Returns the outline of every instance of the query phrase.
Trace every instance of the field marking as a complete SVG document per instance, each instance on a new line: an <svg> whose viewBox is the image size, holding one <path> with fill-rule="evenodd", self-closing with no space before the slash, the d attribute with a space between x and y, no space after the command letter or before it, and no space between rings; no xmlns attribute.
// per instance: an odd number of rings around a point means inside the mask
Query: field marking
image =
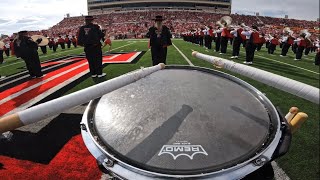
<svg viewBox="0 0 320 180"><path fill-rule="evenodd" d="M189 65L194 66L194 64L186 57L174 43L171 44L176 48L176 49L182 56L189 64Z"/></svg>
<svg viewBox="0 0 320 180"><path fill-rule="evenodd" d="M76 49L68 50L61 52L48 55L39 57L39 59L46 57L58 55L66 52L69 52L81 49L79 48ZM25 63L24 62L22 59L18 59L21 61L14 63L3 66L0 66L0 69L6 67L17 64L21 63Z"/></svg>
<svg viewBox="0 0 320 180"><path fill-rule="evenodd" d="M320 73L318 73L314 71L309 70L301 67L290 64L283 62L268 58L260 55L256 55L256 56L266 59L276 62L278 62L278 63L287 65L293 67L303 70L313 73L319 75Z"/></svg>
<svg viewBox="0 0 320 180"><path fill-rule="evenodd" d="M111 50L111 52L114 50L116 50L133 44L136 42L132 42L132 43L118 47Z"/></svg>
<svg viewBox="0 0 320 180"><path fill-rule="evenodd" d="M86 74L89 73L89 70L86 70L82 72L63 82L55 86L30 100L22 104L14 109L13 109L5 114L3 115L7 115L19 112L26 109L39 102L43 99L47 97L55 92L56 92L62 88L68 85L72 82L80 78Z"/></svg>
<svg viewBox="0 0 320 180"><path fill-rule="evenodd" d="M275 161L272 161L271 164L274 170L274 176L275 180L290 180L290 179L283 169L280 167L278 165Z"/></svg>
<svg viewBox="0 0 320 180"><path fill-rule="evenodd" d="M85 62L81 64L80 64L72 68L53 76L48 78L49 79L44 79L44 80L37 83L22 90L14 93L7 97L1 100L0 101L0 105L1 105L21 95L25 93L41 86L45 84L62 76L66 74L84 66L88 64L89 63Z"/></svg>
<svg viewBox="0 0 320 180"><path fill-rule="evenodd" d="M286 63L279 61L269 58L259 55L255 54L255 56L266 59L276 62L278 62L278 63L287 65L293 67L303 70L313 73L319 75L320 73L306 69L301 67ZM240 52L244 54L246 53L242 51L241 51Z"/></svg>
<svg viewBox="0 0 320 180"><path fill-rule="evenodd" d="M39 57L41 56L38 57L40 58L44 58L46 57L58 55L66 52L70 52L81 49L82 48L78 48L74 49L68 50L61 52L52 54L44 56ZM20 58L21 61L14 63L3 66L0 66L0 69L6 67L17 64L22 63L23 63L25 62L21 59ZM136 43L134 42L123 46L121 46L112 50L111 51L122 48L122 47L126 47L127 46Z"/></svg>

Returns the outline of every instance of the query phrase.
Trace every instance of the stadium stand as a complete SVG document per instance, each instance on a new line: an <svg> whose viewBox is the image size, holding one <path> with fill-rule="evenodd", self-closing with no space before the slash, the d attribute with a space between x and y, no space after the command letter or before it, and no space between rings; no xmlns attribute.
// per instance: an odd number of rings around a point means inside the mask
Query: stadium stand
<svg viewBox="0 0 320 180"><path fill-rule="evenodd" d="M166 19L164 23L170 28L174 36L177 37L182 33L191 29L197 29L206 25L215 27L215 22L219 20L224 14L209 13L201 12L167 11L151 11L139 12L133 11L131 12L126 12L106 14L96 16L96 21L107 33L116 38L122 37L133 38L143 38L147 30L153 23L152 18L158 15L163 15ZM249 26L262 21L265 25L261 30L266 34L270 33L273 34L280 34L285 26L288 26L298 34L301 29L309 29L315 39L319 34L319 30L314 30L320 25L315 21L311 21L291 19L277 18L258 16L260 17L236 14L230 14L233 20L233 24L244 23ZM59 35L64 35L69 34L74 35L77 33L78 29L83 23L83 17L80 16L76 17L65 18L60 22L47 30L43 30L39 32L35 31L30 33L30 35L39 33L51 37L55 37Z"/></svg>

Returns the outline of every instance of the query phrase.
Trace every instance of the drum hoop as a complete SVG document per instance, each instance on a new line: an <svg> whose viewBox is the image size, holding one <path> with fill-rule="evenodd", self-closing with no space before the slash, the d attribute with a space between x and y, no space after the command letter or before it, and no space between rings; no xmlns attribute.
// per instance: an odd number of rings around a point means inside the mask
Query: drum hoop
<svg viewBox="0 0 320 180"><path fill-rule="evenodd" d="M248 83L236 77L226 73L219 71L211 69L200 67L194 66L176 65L166 66L165 70L166 69L187 70L195 70L219 76L226 79L230 80L245 88L261 102L265 107L268 112L269 118L273 122L274 126L273 127L274 129L267 139L263 146L259 148L255 155L247 160L241 162L220 170L212 172L210 172L209 169L212 171L214 169L209 167L207 171L201 171L201 173L196 173L188 175L182 174L171 174L160 172L155 172L146 168L141 167L137 167L129 163L124 161L117 157L117 155L110 153L106 149L110 150L103 142L99 137L95 131L92 123L90 123L93 119L95 113L96 107L100 99L93 100L90 104L94 107L90 107L90 109L94 109L93 112L88 112L87 117L88 131L91 139L101 152L105 153L106 156L116 162L121 166L134 172L145 175L150 176L171 178L172 177L186 178L201 177L210 176L228 172L240 169L249 164L260 157L265 157L268 161L271 160L273 154L280 140L281 135L280 126L280 120L279 115L276 109L270 100L262 93L257 89ZM242 175L246 175L261 167L252 168L251 166L251 170Z"/></svg>

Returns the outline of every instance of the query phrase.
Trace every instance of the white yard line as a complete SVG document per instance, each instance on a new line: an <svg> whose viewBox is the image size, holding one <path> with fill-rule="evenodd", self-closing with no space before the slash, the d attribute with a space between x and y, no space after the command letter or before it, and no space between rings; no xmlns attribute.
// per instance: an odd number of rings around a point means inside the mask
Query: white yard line
<svg viewBox="0 0 320 180"><path fill-rule="evenodd" d="M258 55L255 56L270 60L275 62L279 62L278 63L287 65L293 67L303 70L313 73L319 75L320 73L318 73L314 71L309 70L301 67L286 63L279 61L273 59Z"/></svg>
<svg viewBox="0 0 320 180"><path fill-rule="evenodd" d="M194 66L194 64L183 54L177 46L173 43L173 45L176 49L182 56L189 64L190 66Z"/></svg>
<svg viewBox="0 0 320 180"><path fill-rule="evenodd" d="M87 65L87 62L86 62L79 65L68 70L53 76L49 78L35 84L22 90L15 93L1 100L0 101L0 105L5 103L25 93L41 86L44 84L48 83L48 82L60 77L66 74L83 66Z"/></svg>
<svg viewBox="0 0 320 180"><path fill-rule="evenodd" d="M259 55L255 54L255 56L269 60L282 64L283 64L293 67L306 71L319 75L320 73L306 69L301 67L286 63L279 61L269 58ZM242 51L241 51L240 52L244 54L246 53Z"/></svg>
<svg viewBox="0 0 320 180"><path fill-rule="evenodd" d="M6 115L12 114L26 109L39 102L46 97L52 94L62 88L76 80L83 76L89 72L89 70L86 70L82 72L63 82L57 85L41 94L32 99L16 108L5 114Z"/></svg>
<svg viewBox="0 0 320 180"><path fill-rule="evenodd" d="M66 52L69 52L81 49L79 48L75 49L68 50L61 52L48 55L44 56L39 56L40 59L46 57L58 55ZM21 59L20 58L19 62L14 63L3 66L0 66L0 69L6 67L17 64L22 63L23 63L25 62Z"/></svg>
<svg viewBox="0 0 320 180"><path fill-rule="evenodd" d="M132 43L118 47L111 50L111 51L119 49L133 44L136 42L132 42Z"/></svg>
<svg viewBox="0 0 320 180"><path fill-rule="evenodd" d="M68 50L61 52L48 55L44 56L39 56L39 58L42 58L52 56L58 55L66 52L70 52L81 49L79 48L75 49ZM6 67L17 64L21 63L25 63L24 62L21 58L19 61L19 62L14 63L3 66L0 66L0 69ZM117 49L121 49L120 48L128 46L135 43L136 42L132 42L132 43L122 46L112 49L112 51Z"/></svg>
<svg viewBox="0 0 320 180"><path fill-rule="evenodd" d="M271 164L274 170L275 180L290 180L290 179L287 174L283 171L283 169L279 167L277 163L274 161L272 162L271 163Z"/></svg>

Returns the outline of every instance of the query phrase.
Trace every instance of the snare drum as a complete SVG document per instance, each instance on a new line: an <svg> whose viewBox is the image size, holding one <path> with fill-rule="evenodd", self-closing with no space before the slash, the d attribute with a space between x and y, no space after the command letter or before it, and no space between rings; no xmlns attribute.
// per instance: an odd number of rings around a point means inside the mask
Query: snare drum
<svg viewBox="0 0 320 180"><path fill-rule="evenodd" d="M274 154L278 150L283 138L282 126L284 125L278 112L265 95L247 83L233 76L217 71L198 67L182 66L168 66L163 70L156 72L144 78L90 102L84 114L81 124L82 136L87 147L91 153L112 175L121 179L159 179L182 178L207 179L240 179L257 170L274 158Z"/></svg>

